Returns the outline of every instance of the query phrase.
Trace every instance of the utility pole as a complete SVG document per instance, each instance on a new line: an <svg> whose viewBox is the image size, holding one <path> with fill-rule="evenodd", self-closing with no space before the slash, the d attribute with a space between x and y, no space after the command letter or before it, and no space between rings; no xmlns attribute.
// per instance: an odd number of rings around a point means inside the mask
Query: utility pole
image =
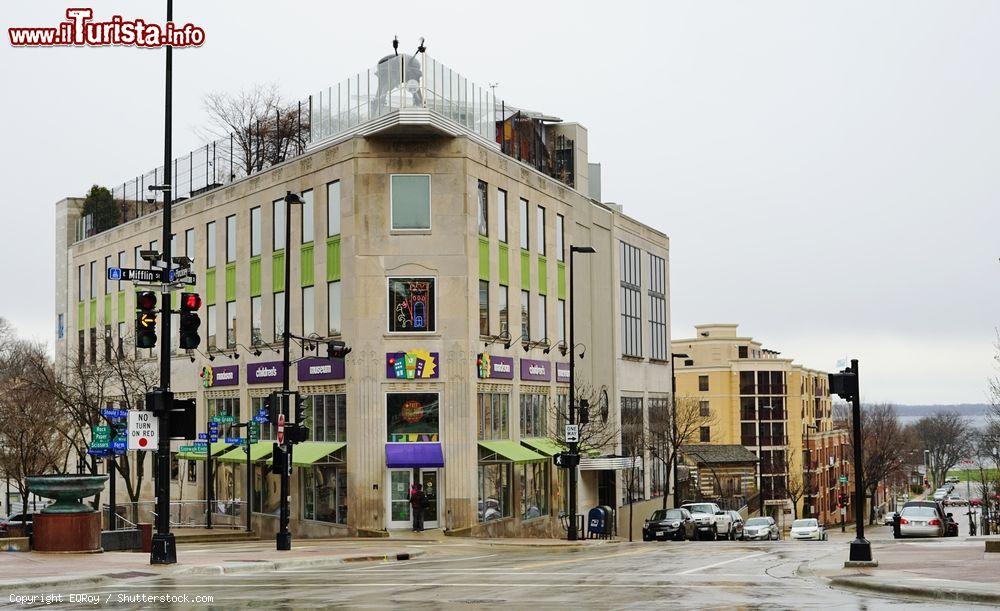
<svg viewBox="0 0 1000 611"><path fill-rule="evenodd" d="M571 245L569 265L570 279L570 323L569 332L570 338L569 385L569 425L576 425L575 369L575 304L574 291L575 287L573 259L575 253L588 254L597 253L592 246L584 246L580 247ZM567 536L568 540L573 541L578 540L577 515L578 508L577 489L578 468L579 460L579 441L573 441L568 444L570 457L568 494L569 498L569 522Z"/></svg>
<svg viewBox="0 0 1000 611"><path fill-rule="evenodd" d="M681 502L678 484L678 457L679 445L678 441L676 387L676 360L689 358L689 355L684 353L671 353L671 404L672 408L671 421L671 444L672 446L671 477L673 484L673 505L675 508L680 506ZM666 509L666 494L664 494L663 508Z"/></svg>
<svg viewBox="0 0 1000 611"><path fill-rule="evenodd" d="M170 377L171 307L170 292L164 282L161 297L160 383L155 395L153 411L157 412L159 432L156 456L156 533L152 536L151 564L176 564L176 542L169 525L170 509L170 437L169 416L172 400L170 389ZM172 47L169 43L166 47L165 78L164 152L163 214L162 238L164 270L168 270L171 263L172 154ZM173 22L173 0L167 0L167 22Z"/></svg>
<svg viewBox="0 0 1000 611"><path fill-rule="evenodd" d="M849 560L844 566L850 567L878 565L873 559L870 542L864 538L864 495L862 451L863 447L863 440L859 382L859 368L857 359L852 359L850 367L838 373L829 374L831 392L851 402L852 406L855 476L855 497L854 501L856 528L856 538L851 542Z"/></svg>
<svg viewBox="0 0 1000 611"><path fill-rule="evenodd" d="M283 351L281 410L287 420L290 414L289 372L290 366L290 286L291 264L291 203L303 203L297 195L287 191L285 198L285 239L283 319L283 331L282 335ZM289 530L290 504L290 473L292 465L292 445L285 434L282 442L285 463L280 474L280 497L279 530L276 536L276 549L280 551L290 550L292 538Z"/></svg>

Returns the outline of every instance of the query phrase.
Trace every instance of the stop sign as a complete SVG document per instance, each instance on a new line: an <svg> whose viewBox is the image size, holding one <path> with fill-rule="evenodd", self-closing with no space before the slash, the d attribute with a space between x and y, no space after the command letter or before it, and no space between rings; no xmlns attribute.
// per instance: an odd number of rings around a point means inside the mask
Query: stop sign
<svg viewBox="0 0 1000 611"><path fill-rule="evenodd" d="M279 445L283 445L284 439L284 434L285 416L283 413L278 415L277 424L277 442Z"/></svg>

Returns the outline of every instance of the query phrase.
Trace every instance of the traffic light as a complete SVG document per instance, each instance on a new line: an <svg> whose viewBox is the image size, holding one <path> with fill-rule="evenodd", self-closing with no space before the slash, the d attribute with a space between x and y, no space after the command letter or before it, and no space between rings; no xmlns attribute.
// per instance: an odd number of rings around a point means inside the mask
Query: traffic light
<svg viewBox="0 0 1000 611"><path fill-rule="evenodd" d="M589 420L589 401L586 399L581 399L579 404L578 415L578 424L583 425L588 424Z"/></svg>
<svg viewBox="0 0 1000 611"><path fill-rule="evenodd" d="M294 423L286 425L285 434L289 443L295 444L308 441L310 432L310 429L298 423Z"/></svg>
<svg viewBox="0 0 1000 611"><path fill-rule="evenodd" d="M342 359L353 350L349 347L347 347L345 342L340 340L332 340L327 343L327 359Z"/></svg>
<svg viewBox="0 0 1000 611"><path fill-rule="evenodd" d="M306 419L306 413L305 398L296 392L292 394L294 402L294 422L298 424L303 424Z"/></svg>
<svg viewBox="0 0 1000 611"><path fill-rule="evenodd" d="M197 436L196 405L195 399L173 399L168 422L169 436L172 439L183 440L194 440Z"/></svg>
<svg viewBox="0 0 1000 611"><path fill-rule="evenodd" d="M273 445L272 456L272 465L271 470L272 474L280 474L288 470L288 465L287 454L282 446L275 442Z"/></svg>
<svg viewBox="0 0 1000 611"><path fill-rule="evenodd" d="M282 414L281 403L282 394L278 391L276 391L265 397L263 402L265 411L266 411L269 423L276 424L278 420L278 416L281 412Z"/></svg>
<svg viewBox="0 0 1000 611"><path fill-rule="evenodd" d="M198 347L200 343L200 337L197 333L201 323L200 318L197 312L200 308L202 304L201 297L196 293L185 293L181 293L180 322L180 339L179 344L181 349L193 349Z"/></svg>
<svg viewBox="0 0 1000 611"><path fill-rule="evenodd" d="M156 330L157 315L156 317L157 297L156 292L150 291L141 291L136 293L136 318L135 322L136 340L136 344L137 348L151 348L155 347L157 341Z"/></svg>
<svg viewBox="0 0 1000 611"><path fill-rule="evenodd" d="M573 468L579 465L580 455L567 452L556 453L553 459L555 465L560 468Z"/></svg>
<svg viewBox="0 0 1000 611"><path fill-rule="evenodd" d="M858 396L858 378L856 374L848 368L840 372L828 374L830 392L849 402L853 401Z"/></svg>

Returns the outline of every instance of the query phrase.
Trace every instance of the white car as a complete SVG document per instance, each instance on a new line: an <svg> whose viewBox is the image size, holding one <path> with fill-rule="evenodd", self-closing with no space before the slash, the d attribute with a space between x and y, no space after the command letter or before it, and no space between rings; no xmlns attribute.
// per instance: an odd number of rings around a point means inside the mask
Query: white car
<svg viewBox="0 0 1000 611"><path fill-rule="evenodd" d="M936 504L922 501L919 505L915 504L903 508L900 513L900 535L904 537L944 537L946 533L946 519Z"/></svg>
<svg viewBox="0 0 1000 611"><path fill-rule="evenodd" d="M790 533L790 538L794 540L807 540L824 541L828 539L824 528L816 519L800 519L793 521Z"/></svg>
<svg viewBox="0 0 1000 611"><path fill-rule="evenodd" d="M744 525L743 540L772 540L776 541L781 539L780 531L772 517L766 516L764 517L756 517L748 519Z"/></svg>
<svg viewBox="0 0 1000 611"><path fill-rule="evenodd" d="M720 537L732 540L736 534L732 526L732 518L715 503L701 502L699 503L687 503L680 507L690 512L695 525L695 532L698 537L707 537L714 539Z"/></svg>
<svg viewBox="0 0 1000 611"><path fill-rule="evenodd" d="M946 498L949 493L949 491L943 488L935 491L932 498L936 501L942 501Z"/></svg>

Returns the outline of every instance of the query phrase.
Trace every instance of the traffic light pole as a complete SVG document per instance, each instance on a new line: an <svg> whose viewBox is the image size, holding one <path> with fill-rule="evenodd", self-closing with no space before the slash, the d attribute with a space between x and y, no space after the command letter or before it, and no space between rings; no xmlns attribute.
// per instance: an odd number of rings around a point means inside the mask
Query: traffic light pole
<svg viewBox="0 0 1000 611"><path fill-rule="evenodd" d="M289 321L290 316L291 232L291 210L292 194L288 192L285 199L285 235L283 321L283 332L282 336L283 350L282 385L282 408L287 422L289 414L289 376L290 362L289 351L291 334ZM287 433L283 440L286 463L280 474L280 503L279 530L276 536L276 549L280 551L290 550L292 538L289 529L290 499L290 473L292 462L292 452L293 444L289 443Z"/></svg>
<svg viewBox="0 0 1000 611"><path fill-rule="evenodd" d="M851 542L849 559L851 563L870 564L874 562L870 543L864 537L864 517L865 511L862 452L863 448L863 439L860 397L859 368L857 359L852 359L850 371L854 376L852 397L852 412L854 439L855 495L854 503L856 526L856 538Z"/></svg>
<svg viewBox="0 0 1000 611"><path fill-rule="evenodd" d="M569 390L568 405L569 411L568 418L569 424L576 424L575 369L575 346L574 311L575 301L573 292L575 287L573 262L574 250L571 245L569 259L570 290L569 335L570 350L569 361ZM577 521L578 502L577 495L577 479L578 471L575 457L579 454L578 442L570 442L569 451L573 458L569 467L568 479L569 511L569 522L567 536L568 540L573 541L578 540Z"/></svg>
<svg viewBox="0 0 1000 611"><path fill-rule="evenodd" d="M176 542L169 525L170 477L170 462L169 405L160 405L158 416L159 435L156 456L156 531L152 538L150 564L176 564ZM164 152L163 215L162 232L163 260L169 269L172 255L171 249L172 167L172 47L169 43L166 47L165 78ZM171 336L170 291L163 289L161 299L160 376L159 391L167 393L170 388L170 348ZM167 22L173 22L173 0L167 0Z"/></svg>

